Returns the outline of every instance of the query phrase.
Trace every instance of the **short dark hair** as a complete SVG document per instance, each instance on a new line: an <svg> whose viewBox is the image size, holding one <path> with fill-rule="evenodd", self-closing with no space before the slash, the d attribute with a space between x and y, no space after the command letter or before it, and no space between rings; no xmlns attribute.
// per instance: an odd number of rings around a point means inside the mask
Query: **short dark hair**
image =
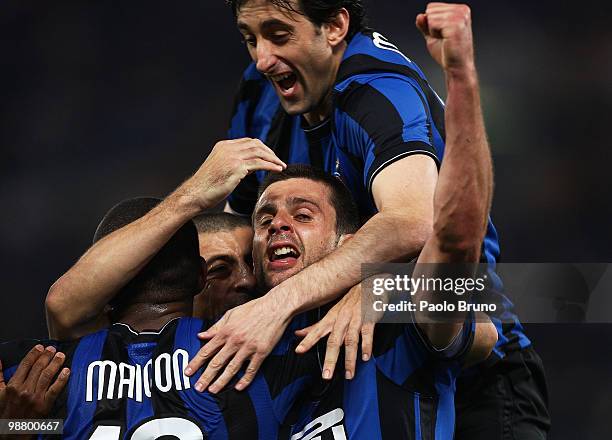
<svg viewBox="0 0 612 440"><path fill-rule="evenodd" d="M347 40L350 40L356 33L368 30L366 13L362 0L295 0L299 8L295 8L292 0L267 0L280 9L283 9L303 15L315 25L319 27L323 24L329 22L336 16L340 9L344 8L349 12L350 20L347 36ZM250 0L226 0L231 7L236 17L240 8Z"/></svg>
<svg viewBox="0 0 612 440"><path fill-rule="evenodd" d="M274 183L291 179L298 178L308 179L313 181L323 183L329 190L329 200L336 213L336 232L338 236L345 234L351 234L356 232L360 228L360 223L358 209L349 190L346 186L340 179L329 174L322 170L306 164L290 164L284 171L277 173L269 173L260 185L258 193L258 199L267 188Z"/></svg>
<svg viewBox="0 0 612 440"><path fill-rule="evenodd" d="M217 212L215 213L205 213L198 216L193 219L195 225L198 233L208 233L232 231L233 230L242 227L253 228L249 218L226 212Z"/></svg>
<svg viewBox="0 0 612 440"><path fill-rule="evenodd" d="M201 285L201 259L199 252L197 231L193 222L189 221L178 230L149 262L113 299L110 303L115 312L126 306L139 302L158 303L176 301L192 297L200 291ZM109 210L100 223L94 235L94 243L113 232L133 222L146 214L161 202L159 198L139 197L122 201Z"/></svg>

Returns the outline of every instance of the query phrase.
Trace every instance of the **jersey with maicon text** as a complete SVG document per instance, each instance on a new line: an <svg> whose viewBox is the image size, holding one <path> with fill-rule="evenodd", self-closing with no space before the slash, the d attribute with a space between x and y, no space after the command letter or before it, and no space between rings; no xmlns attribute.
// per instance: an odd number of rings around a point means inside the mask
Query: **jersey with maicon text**
<svg viewBox="0 0 612 440"><path fill-rule="evenodd" d="M193 387L202 370L190 378L182 374L188 363L202 345L196 334L206 328L201 320L190 318L173 319L160 331L136 332L127 325L119 323L73 342L56 344L58 349L66 354L66 364L71 370L69 382L48 418L60 418L64 420L63 439L151 440L160 438L239 440L249 439L266 440L277 438L280 424L297 396L316 378L321 375L317 354L295 355L295 330L308 324L303 314L294 319L280 341L265 362L251 385L244 391L236 391L233 387L237 378L217 394L200 393ZM0 344L0 357L5 367L5 380L10 379L24 355L37 341L19 344Z"/></svg>

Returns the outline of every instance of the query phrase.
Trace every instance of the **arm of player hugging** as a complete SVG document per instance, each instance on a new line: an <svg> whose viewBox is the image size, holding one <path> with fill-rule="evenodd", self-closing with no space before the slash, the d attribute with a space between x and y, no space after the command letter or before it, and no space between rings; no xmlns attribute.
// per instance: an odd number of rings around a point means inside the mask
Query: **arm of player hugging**
<svg viewBox="0 0 612 440"><path fill-rule="evenodd" d="M430 142L427 111L419 93L408 80L385 77L360 86L339 104L342 116L338 118L339 136L354 145L352 153L359 156L364 162L364 185L370 191L377 211L350 240L320 261L308 267L270 292L274 295L279 290L279 298L288 303L295 313L327 303L358 283L362 279L361 264L407 261L417 256L432 231L433 221L433 198L437 180L436 152Z"/></svg>
<svg viewBox="0 0 612 440"><path fill-rule="evenodd" d="M92 323L97 321L109 302L153 257L182 225L206 209L213 207L225 198L249 172L256 170L280 171L284 165L270 149L257 140L245 138L218 142L204 163L195 174L146 215L96 242L77 262L70 270L56 281L50 289L46 301L47 318L50 336L57 339L71 339L79 337L92 330Z"/></svg>
<svg viewBox="0 0 612 440"><path fill-rule="evenodd" d="M50 336L59 339L71 339L80 337L92 330L92 321L100 321L99 316L113 297L144 267L179 228L201 209L196 205L189 203L180 193L169 197L143 217L112 233L95 243L77 262L74 266L63 275L51 286L46 299L47 322Z"/></svg>

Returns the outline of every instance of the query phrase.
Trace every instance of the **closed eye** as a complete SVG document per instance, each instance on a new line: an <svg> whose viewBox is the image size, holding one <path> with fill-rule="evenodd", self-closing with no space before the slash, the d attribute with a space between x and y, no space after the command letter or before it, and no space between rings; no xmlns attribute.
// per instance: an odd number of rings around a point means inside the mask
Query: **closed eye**
<svg viewBox="0 0 612 440"><path fill-rule="evenodd" d="M270 224L272 220L272 217L271 217L267 216L269 217L264 217L260 219L258 224L262 226L266 226Z"/></svg>
<svg viewBox="0 0 612 440"><path fill-rule="evenodd" d="M216 277L221 277L226 276L229 272L229 266L224 264L222 264L209 268L207 274L207 278Z"/></svg>
<svg viewBox="0 0 612 440"><path fill-rule="evenodd" d="M252 47L256 47L256 39L252 37L246 37L242 40L244 44L245 44Z"/></svg>

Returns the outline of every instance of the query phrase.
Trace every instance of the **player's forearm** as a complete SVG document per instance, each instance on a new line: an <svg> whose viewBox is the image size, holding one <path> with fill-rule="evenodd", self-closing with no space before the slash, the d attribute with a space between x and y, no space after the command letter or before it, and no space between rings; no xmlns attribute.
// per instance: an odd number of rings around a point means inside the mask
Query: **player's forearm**
<svg viewBox="0 0 612 440"><path fill-rule="evenodd" d="M487 219L491 203L493 183L492 163L482 115L476 71L472 68L460 71L446 72L446 79L448 91L446 114L446 146L434 199L434 231L445 251L472 254L480 248L486 229ZM475 255L465 256L471 260Z"/></svg>
<svg viewBox="0 0 612 440"><path fill-rule="evenodd" d="M475 69L464 71L446 72L448 92L446 112L446 123L447 135L445 152L434 197L434 234L426 245L419 259L419 263L436 263L417 266L413 275L425 274L428 278L472 277L475 269L473 264L479 260L481 244L485 234L492 190L492 165L481 109L477 79ZM441 312L417 309L415 316L419 325L434 346L445 347L457 335L465 318L465 312ZM457 302L460 297L444 295L440 292L419 291L414 296L415 303L420 304L424 301L431 304ZM465 301L469 299L469 291L460 298ZM459 267L456 263L467 263Z"/></svg>
<svg viewBox="0 0 612 440"><path fill-rule="evenodd" d="M80 325L85 325L91 320L96 319L110 301L151 259L159 251L178 229L202 209L181 193L180 188L146 215L130 224L108 235L93 245L78 261L73 267L55 282L48 292L46 303L49 329L52 337L73 337L71 330Z"/></svg>
<svg viewBox="0 0 612 440"><path fill-rule="evenodd" d="M362 264L367 264L408 261L418 254L431 232L431 220L425 217L415 217L403 211L380 211L366 222L354 236L332 253L285 281L292 293L290 298L275 298L275 302L282 306L291 316L327 303L335 299L363 280ZM274 298L275 288L268 294ZM401 235L396 231L402 231Z"/></svg>

